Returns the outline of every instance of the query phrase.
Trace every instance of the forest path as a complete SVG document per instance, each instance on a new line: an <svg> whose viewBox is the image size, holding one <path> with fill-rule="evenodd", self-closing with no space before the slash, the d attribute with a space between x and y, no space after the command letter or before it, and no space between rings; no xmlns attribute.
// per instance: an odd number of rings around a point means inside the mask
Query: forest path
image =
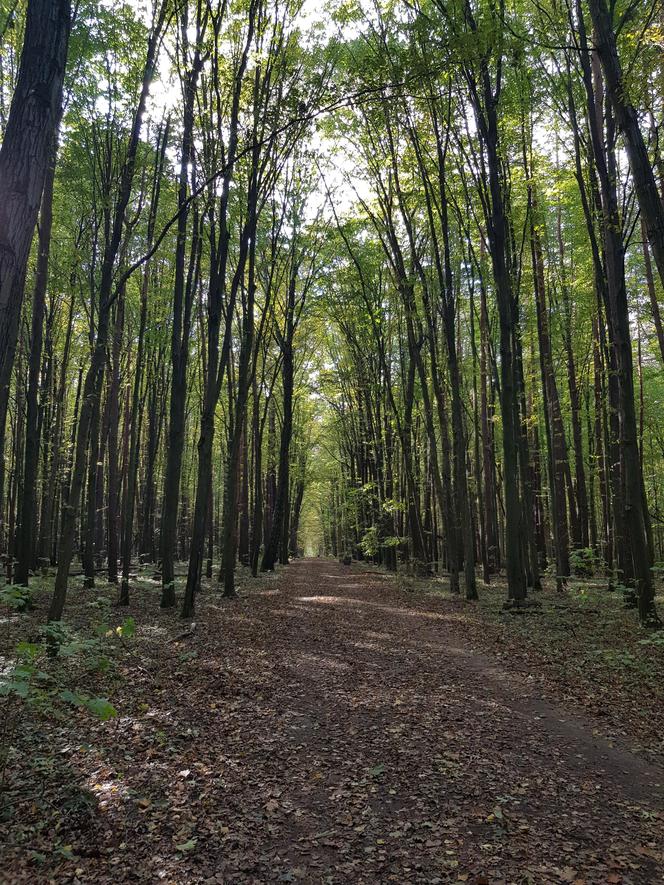
<svg viewBox="0 0 664 885"><path fill-rule="evenodd" d="M232 815L222 833L227 851L215 851L208 873L220 862L225 881L388 882L503 882L649 883L662 880L664 774L624 749L609 746L582 718L536 699L527 679L505 675L505 666L463 645L453 611L442 597L398 590L390 578L357 565L346 567L328 559L296 561L240 603L241 610L223 605L225 626L215 646L207 611L201 619L208 635L201 647L227 658L229 679L220 688L218 750L225 762L223 791L214 798L219 816L231 803ZM207 851L204 838L196 846L200 861ZM206 746L208 739L201 731L198 746Z"/></svg>
<svg viewBox="0 0 664 885"><path fill-rule="evenodd" d="M505 673L509 665L478 652L465 640L458 607L442 596L400 589L394 579L356 564L348 568L331 560L301 560L254 584L235 602L206 591L198 598L197 627L186 639L167 640L183 633L176 611L158 612L158 589L141 597L136 639L127 645L121 683L113 696L121 718L104 726L81 716L79 733L66 732L47 738L65 772L57 776L60 784L84 784L96 800L96 813L78 818L61 796L55 800L63 811L52 842L66 844L74 858L38 868L19 859L3 882L154 883L421 883L635 885L664 881L664 773L623 747L609 745L582 716L536 698L534 681Z"/></svg>

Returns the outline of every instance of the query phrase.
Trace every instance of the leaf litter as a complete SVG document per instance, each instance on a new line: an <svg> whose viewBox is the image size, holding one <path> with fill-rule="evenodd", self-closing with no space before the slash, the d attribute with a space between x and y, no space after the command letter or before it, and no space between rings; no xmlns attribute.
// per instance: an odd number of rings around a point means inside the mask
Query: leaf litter
<svg viewBox="0 0 664 885"><path fill-rule="evenodd" d="M664 869L663 771L655 761L634 753L625 726L607 737L593 719L558 701L576 698L562 678L528 679L528 668L539 660L512 627L495 629L496 618L442 596L411 589L359 566L345 568L329 561L301 560L227 604L209 590L198 599L197 630L173 641L182 631L176 612L159 612L156 591L138 593L132 603L137 636L123 648L117 671L104 688L121 715L108 722L96 722L75 710L67 720L31 717L8 767L0 828L0 880L9 883L74 882L257 883L269 882L372 883L551 883L640 885L660 880ZM85 617L84 591L73 598L75 616ZM498 635L502 636L501 658L495 655Z"/></svg>

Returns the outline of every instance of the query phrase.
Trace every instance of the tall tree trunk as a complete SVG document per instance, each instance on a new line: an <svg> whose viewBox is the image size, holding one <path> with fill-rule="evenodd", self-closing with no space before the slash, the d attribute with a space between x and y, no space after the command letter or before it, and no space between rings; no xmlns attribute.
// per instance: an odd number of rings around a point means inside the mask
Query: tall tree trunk
<svg viewBox="0 0 664 885"><path fill-rule="evenodd" d="M243 436L241 450L241 482L239 499L239 530L238 557L241 564L245 566L249 565L250 558L249 547L249 527L250 519L249 510L250 506L249 499L249 483L248 430L245 426L245 432Z"/></svg>
<svg viewBox="0 0 664 885"><path fill-rule="evenodd" d="M268 402L267 467L265 481L265 496L263 520L263 538L270 538L274 510L276 499L276 487L277 483L276 466L276 405L272 395Z"/></svg>
<svg viewBox="0 0 664 885"><path fill-rule="evenodd" d="M500 571L500 553L498 523L498 516L496 506L495 459L494 455L493 424L487 388L490 382L488 369L489 329L486 293L485 286L481 282L480 297L480 384L482 455L484 490L485 523L486 531L487 567L484 572L484 582L489 585L490 574Z"/></svg>
<svg viewBox="0 0 664 885"><path fill-rule="evenodd" d="M241 91L255 25L256 7L252 1L243 49L235 74L229 128L229 140L225 171L222 182L217 223L219 233L217 241L212 243L213 257L208 294L207 366L198 449L196 489L186 587L181 614L184 619L193 615L195 595L200 588L205 540L205 528L208 510L207 492L211 484L215 413L231 352L231 331L238 291L243 284L247 253L249 249L250 278L253 271L257 214L257 186L259 147L256 135L256 107L254 107L254 135L252 151L252 164L247 199L248 219L241 233L238 261L225 310L225 326L221 349L219 345L221 322L222 295L226 286L230 234L228 212L230 186L233 178L237 147ZM235 526L228 526L224 520L223 532L222 569L227 595L234 595ZM240 438L234 437L229 452L229 470L232 464L233 475L227 477L224 499L224 514L236 513L237 476ZM254 281L250 280L247 287L247 295L251 305L252 318L245 317L243 335L250 337L246 366L248 372L253 348L253 313ZM240 380L239 403L244 408L248 391L242 388L248 377ZM234 433L240 432L244 416L235 413ZM260 67L256 69L254 84L254 98L258 87ZM230 565L230 578L225 572ZM229 530L233 541L227 540Z"/></svg>
<svg viewBox="0 0 664 885"><path fill-rule="evenodd" d="M58 493L63 494L65 488L60 468L63 460L63 430L65 415L67 381L73 324L75 299L72 292L70 299L63 352L60 365L60 372L57 386L54 393L55 417L52 434L48 442L50 453L48 474L44 484L41 513L39 523L39 557L45 562L55 563L54 527L57 522L55 518Z"/></svg>
<svg viewBox="0 0 664 885"><path fill-rule="evenodd" d="M122 527L121 550L122 574L119 601L121 605L129 605L129 580L131 564L134 519L143 413L141 405L141 393L144 371L144 355L148 308L148 293L151 276L151 266L149 261L144 268L142 281L136 363L128 418L129 422L129 446L126 485L123 497L122 510ZM147 242L148 249L152 248L156 215L159 203L160 187L164 164L165 153L168 142L168 124L164 130L160 130L158 138L148 221ZM151 451L148 455L150 462L149 468L151 471L154 458ZM151 475L149 481L150 492L146 495L146 499L151 493L153 485Z"/></svg>
<svg viewBox="0 0 664 885"><path fill-rule="evenodd" d="M262 444L264 419L261 422L258 393L258 386L254 380L252 387L253 394L252 417L253 474L254 495L251 534L250 566L253 578L257 576L262 540L263 514L263 489L262 466Z"/></svg>
<svg viewBox="0 0 664 885"><path fill-rule="evenodd" d="M188 274L185 270L185 262L190 201L189 196L189 168L192 162L194 147L194 111L198 80L202 66L201 45L202 33L199 27L193 63L185 79L181 156L178 189L178 214L173 297L173 315L171 335L171 377L166 470L165 474L160 535L162 587L161 608L175 606L175 584L174 561L176 545L178 504L179 500L185 432L185 414L192 303L200 265L198 217L195 213ZM182 40L187 41L187 7L185 3L182 14Z"/></svg>
<svg viewBox="0 0 664 885"><path fill-rule="evenodd" d="M570 573L568 521L565 494L565 466L568 459L566 438L558 389L554 368L548 321L543 256L535 215L538 203L531 191L530 237L536 309L546 433L549 452L549 483L552 512L552 524L556 562L556 583L560 591Z"/></svg>
<svg viewBox="0 0 664 885"><path fill-rule="evenodd" d="M478 116L482 121L480 131L486 152L490 206L487 215L487 229L499 319L500 335L500 393L503 430L503 476L505 503L505 553L509 599L518 605L526 597L526 582L521 543L522 527L522 509L519 485L519 467L518 450L519 426L518 389L515 358L513 350L513 336L517 326L518 318L508 263L508 224L503 192L502 169L499 153L498 127L496 101L489 82L488 73L483 76L484 111L479 105Z"/></svg>
<svg viewBox="0 0 664 885"><path fill-rule="evenodd" d="M22 475L23 496L16 550L17 562L13 582L27 586L30 571L34 564L35 552L35 513L40 443L39 422L39 376L42 360L43 334L53 213L53 194L57 148L57 138L54 132L50 159L44 185L39 231L39 248L35 283L33 291L26 416L25 458Z"/></svg>
<svg viewBox="0 0 664 885"><path fill-rule="evenodd" d="M636 110L629 98L629 90L624 78L621 63L618 55L616 37L612 23L613 5L610 12L605 0L587 0L594 28L593 43L602 65L607 92L613 108L617 125L623 136L640 209L661 281L664 287L664 204L660 197L653 169L639 124Z"/></svg>
<svg viewBox="0 0 664 885"><path fill-rule="evenodd" d="M658 295L653 274L650 254L644 220L641 218L642 244L646 280L651 309L656 332L662 364L664 365L664 326L662 320Z"/></svg>
<svg viewBox="0 0 664 885"><path fill-rule="evenodd" d="M514 342L520 410L522 418L519 424L519 462L522 494L524 529L523 535L524 545L523 550L528 585L536 590L541 590L541 583L538 554L535 534L536 520L536 509L533 488L533 466L530 459L529 444L527 429L529 421L521 340L517 335Z"/></svg>
<svg viewBox="0 0 664 885"><path fill-rule="evenodd" d="M100 550L96 543L98 523L102 520L99 492L103 492L103 474L100 478L100 466L103 462L101 451L101 443L103 432L106 428L106 408L103 417L101 400L106 359L106 354L98 381L99 390L94 389L92 408L86 443L88 447L87 480L85 492L85 516L82 528L81 560L84 576L84 586L90 588L94 586L95 578L95 552ZM106 317L106 327L111 319ZM82 408L81 415L85 414Z"/></svg>
<svg viewBox="0 0 664 885"><path fill-rule="evenodd" d="M576 365L573 347L573 334L572 309L565 271L565 255L560 208L558 206L557 229L559 259L562 276L562 291L564 307L564 342L567 360L575 470L576 511L579 531L578 544L583 548L589 548L589 509L584 458L581 416L581 405Z"/></svg>
<svg viewBox="0 0 664 885"><path fill-rule="evenodd" d="M243 321L242 341L238 366L238 390L235 406L234 424L229 442L228 460L224 493L222 532L222 556L220 576L223 582L223 595L228 598L236 597L235 584L235 570L238 498L238 472L240 460L242 436L246 419L246 408L249 388L251 383L250 370L251 355L253 348L253 294L248 300L251 304L251 314L248 306ZM253 289L253 280L248 286Z"/></svg>
<svg viewBox="0 0 664 885"><path fill-rule="evenodd" d="M599 71L592 71L582 10L577 2L577 12L581 52L579 56L589 109L589 120L594 163L598 178L601 206L600 220L606 275L603 290L611 351L609 383L610 401L616 426L612 430L613 437L618 433L622 475L621 501L614 508L615 525L623 531L626 545L618 545L617 554L626 553L622 579L627 583L633 579L641 623L647 626L658 624L647 535L647 519L644 508L642 472L639 453L633 378L633 366L624 260L624 245L617 193L617 172L613 114L606 108L606 142L600 128L597 111L596 94L601 87ZM657 234L657 218L649 217L649 189L636 179L644 170L634 163L638 154L624 129L631 118L624 108L619 112L616 104L620 105L624 98L614 94L621 84L606 50L608 15L599 14L604 6L603 0L591 0L590 5L596 30L595 45L604 47L599 54L606 73L608 90L621 127L627 138L628 152L639 199L650 237ZM646 154L645 161L652 179L652 194L661 214L662 248L664 244L664 209L661 205ZM655 235L651 243L656 259L659 239ZM660 255L664 279L664 247Z"/></svg>
<svg viewBox="0 0 664 885"><path fill-rule="evenodd" d="M284 526L288 521L287 516L289 507L290 475L290 448L292 435L293 415L294 360L293 348L296 269L290 274L286 312L286 326L281 347L282 359L282 390L283 394L282 421L279 456L278 475L275 504L273 512L270 533L267 539L261 565L261 571L273 570L283 542Z"/></svg>
<svg viewBox="0 0 664 885"><path fill-rule="evenodd" d="M71 22L71 0L28 0L23 46L18 75L0 151L0 539L2 535L2 514L4 510L4 439L11 377L24 292L27 263L61 111L62 91Z"/></svg>
<svg viewBox="0 0 664 885"><path fill-rule="evenodd" d="M120 415L120 358L124 331L125 295L124 291L120 293L116 305L116 312L112 345L108 411L109 417L108 446L107 460L108 464L107 503L107 547L108 581L114 584L118 584L119 528L118 522L119 487L119 454L118 450Z"/></svg>
<svg viewBox="0 0 664 885"><path fill-rule="evenodd" d="M8 499L8 549L6 577L7 583L11 583L13 578L16 550L16 519L22 508L23 487L21 481L22 466L24 461L25 435L25 422L22 420L25 408L25 385L18 380L24 377L25 337L21 336L19 344L19 351L16 365L17 387L13 427L13 439L10 476L10 487Z"/></svg>
<svg viewBox="0 0 664 885"><path fill-rule="evenodd" d="M157 547L155 535L155 500L156 496L155 479L156 462L165 411L166 390L168 383L165 377L164 367L161 363L163 352L157 358L158 366L152 364L148 374L147 391L147 409L148 427L144 456L145 471L142 484L141 519L141 528L139 548L140 554L144 561L157 562Z"/></svg>
<svg viewBox="0 0 664 885"><path fill-rule="evenodd" d="M305 481L301 472L295 484L295 492L292 497L293 500L289 531L289 554L296 559L299 555L299 544L298 546L300 518L305 489Z"/></svg>
<svg viewBox="0 0 664 885"><path fill-rule="evenodd" d="M509 228L503 167L501 160L498 118L498 107L502 86L502 65L497 66L494 85L488 59L483 55L478 71L468 66L464 67L464 75L468 86L485 160L485 170L482 183L484 195L483 205L500 327L500 393L503 430L503 475L505 506L505 553L509 602L519 605L526 596L526 580L521 541L523 512L519 484L519 413L517 369L513 345L514 337L518 330L517 294L513 288ZM464 14L466 25L471 35L478 36L478 26L470 0L464 0Z"/></svg>

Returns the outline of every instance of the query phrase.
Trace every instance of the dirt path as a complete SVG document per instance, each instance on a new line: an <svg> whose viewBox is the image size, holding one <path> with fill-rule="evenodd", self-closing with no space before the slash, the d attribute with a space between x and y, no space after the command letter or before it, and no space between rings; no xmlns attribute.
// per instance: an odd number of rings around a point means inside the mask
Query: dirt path
<svg viewBox="0 0 664 885"><path fill-rule="evenodd" d="M126 674L151 700L149 709L121 719L113 740L94 752L70 752L69 763L78 778L86 777L100 804L99 823L87 834L73 835L78 881L388 883L651 883L664 881L664 773L594 733L590 724L533 696L528 680L505 673L505 666L465 647L449 605L437 597L396 591L381 575L327 561L298 561L238 602L225 603L209 595L202 604L193 638L167 646L169 658L151 653L148 629ZM53 880L70 881L71 862Z"/></svg>
<svg viewBox="0 0 664 885"><path fill-rule="evenodd" d="M535 881L654 882L664 873L657 850L663 843L651 815L662 809L664 774L592 733L592 726L534 697L526 681L508 676L495 662L460 645L441 600L388 590L384 577L328 562L307 561L293 565L279 583L286 590L276 607L270 606L273 632L265 652L272 650L279 706L290 707L290 739L282 751L293 775L282 796L296 808L308 805L302 843L280 848L307 879L332 874L332 881L452 881L484 877L490 882L530 876ZM318 847L309 840L319 832Z"/></svg>

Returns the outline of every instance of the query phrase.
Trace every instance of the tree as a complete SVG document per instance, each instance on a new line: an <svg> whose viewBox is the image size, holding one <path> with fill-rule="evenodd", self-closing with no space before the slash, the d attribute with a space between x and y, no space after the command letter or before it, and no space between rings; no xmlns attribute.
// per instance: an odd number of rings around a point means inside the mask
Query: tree
<svg viewBox="0 0 664 885"><path fill-rule="evenodd" d="M4 495L4 444L10 381L18 335L28 258L48 170L53 158L53 149L61 112L62 92L71 22L71 5L69 0L30 0L27 9L25 31L20 66L0 153L0 501Z"/></svg>

